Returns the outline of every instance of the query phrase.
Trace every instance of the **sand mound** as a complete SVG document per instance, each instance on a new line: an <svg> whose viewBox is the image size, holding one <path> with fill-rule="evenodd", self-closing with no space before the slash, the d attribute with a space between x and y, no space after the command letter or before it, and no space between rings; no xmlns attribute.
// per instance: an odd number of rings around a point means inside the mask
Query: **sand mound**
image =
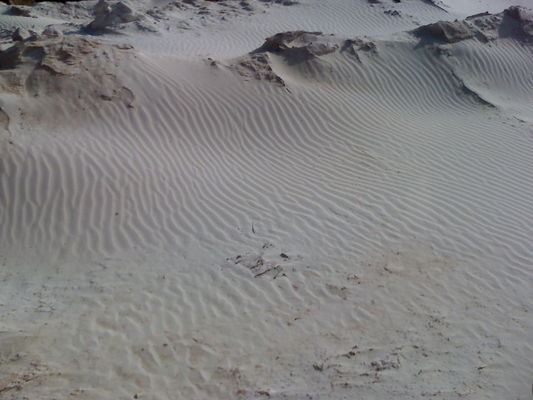
<svg viewBox="0 0 533 400"><path fill-rule="evenodd" d="M322 56L333 53L339 49L339 44L335 42L333 35L324 35L320 32L289 31L280 33L266 39L263 45L246 56L237 58L230 63L230 68L234 70L242 76L249 79L264 80L285 86L284 80L273 70L272 61L272 55L283 58L288 64L292 65L301 63L316 59Z"/></svg>
<svg viewBox="0 0 533 400"><path fill-rule="evenodd" d="M32 117L29 111L40 102L50 101L73 106L85 107L91 104L97 107L102 100L122 102L129 106L133 100L133 93L123 85L117 75L117 70L123 56L130 51L130 46L120 46L106 45L84 37L74 36L63 36L55 33L51 35L35 35L17 42L11 47L0 53L0 87L3 92L17 95L20 102L25 104L25 122Z"/></svg>
<svg viewBox="0 0 533 400"><path fill-rule="evenodd" d="M291 31L277 34L266 39L265 43L259 49L255 51L256 53L267 52L271 52L280 54L293 61L304 60L320 56L331 53L338 49L337 45L329 43L326 36L319 32Z"/></svg>
<svg viewBox="0 0 533 400"><path fill-rule="evenodd" d="M273 61L273 57L280 58L289 66L293 66L319 59L325 56L336 52L340 49L350 45L332 35L325 35L320 32L289 31L276 34L266 39L263 45L257 49L244 56L231 61L229 67L242 76L249 79L264 80L285 86L286 84L283 78L274 70Z"/></svg>
<svg viewBox="0 0 533 400"><path fill-rule="evenodd" d="M494 40L499 37L512 37L524 41L530 41L533 37L533 16L532 11L522 7L511 7L498 14L483 13L471 16L462 21L441 21L423 26L415 30L414 33L423 38L431 38L435 40L447 43L455 43L467 39L476 38L482 41Z"/></svg>
<svg viewBox="0 0 533 400"><path fill-rule="evenodd" d="M447 22L449 21L440 21L436 23L424 26L416 30L416 33L424 35L425 34L429 35L448 43L452 43L467 39L474 37L477 30L465 21Z"/></svg>
<svg viewBox="0 0 533 400"><path fill-rule="evenodd" d="M87 27L88 29L95 30L108 30L120 24L132 22L142 19L142 15L135 13L129 5L122 1L112 4L109 3L105 0L100 0L96 5L94 9L95 18Z"/></svg>

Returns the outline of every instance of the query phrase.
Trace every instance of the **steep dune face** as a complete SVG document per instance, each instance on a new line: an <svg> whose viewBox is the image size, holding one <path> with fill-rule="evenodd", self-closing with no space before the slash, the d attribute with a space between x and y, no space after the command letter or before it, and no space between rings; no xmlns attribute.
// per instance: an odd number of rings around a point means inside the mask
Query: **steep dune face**
<svg viewBox="0 0 533 400"><path fill-rule="evenodd" d="M146 51L103 43L117 38L43 35L23 40L0 54L2 88L0 122L4 146L0 175L0 259L5 290L0 291L0 303L6 311L0 341L0 398L260 399L433 398L526 398L530 392L532 308L530 299L533 222L531 148L533 89L529 10L512 8L498 15L482 15L455 22L439 22L395 35L358 36L289 30L263 38L248 55L185 60L160 49ZM391 0L371 5L365 0L363 12L384 21L383 7L397 7ZM445 13L439 8L414 0L401 7L423 7L424 13ZM222 43L206 43L204 49L223 48ZM202 11L190 2L182 9Z"/></svg>

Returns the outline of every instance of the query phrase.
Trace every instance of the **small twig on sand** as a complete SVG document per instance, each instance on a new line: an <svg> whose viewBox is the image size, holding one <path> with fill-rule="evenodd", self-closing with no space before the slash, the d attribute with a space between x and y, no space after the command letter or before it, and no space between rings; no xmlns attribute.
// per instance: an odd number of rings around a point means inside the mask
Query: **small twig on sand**
<svg viewBox="0 0 533 400"><path fill-rule="evenodd" d="M267 273L273 270L275 268L270 268L266 269L266 270L255 275L254 278L256 278L262 276Z"/></svg>
<svg viewBox="0 0 533 400"><path fill-rule="evenodd" d="M256 278L262 276L271 271L275 271L277 272L273 279L276 279L281 272L283 271L280 265L278 264L273 267L267 269L255 275L254 278Z"/></svg>

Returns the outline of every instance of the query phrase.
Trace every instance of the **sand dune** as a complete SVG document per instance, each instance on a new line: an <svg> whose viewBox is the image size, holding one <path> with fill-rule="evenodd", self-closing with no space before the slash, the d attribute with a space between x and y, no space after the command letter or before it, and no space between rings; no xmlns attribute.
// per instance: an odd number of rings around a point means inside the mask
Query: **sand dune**
<svg viewBox="0 0 533 400"><path fill-rule="evenodd" d="M0 337L0 398L161 399L293 399L528 398L531 394L531 304L533 219L531 149L533 92L530 11L513 8L501 13L431 26L439 20L452 21L465 10L453 1L339 2L329 6L311 1L288 6L251 1L251 12L239 4L224 23L216 18L225 5L200 3L209 13L190 3L168 12L169 20L154 24L159 37L141 29L152 17L141 7L134 11L146 15L141 25L119 22L113 34L67 34L21 40L0 55L1 102L0 251L4 289L0 294L3 316ZM192 14L189 32L164 31L164 26ZM47 4L40 7L54 19L61 14ZM92 17L87 13L78 23L85 27Z"/></svg>

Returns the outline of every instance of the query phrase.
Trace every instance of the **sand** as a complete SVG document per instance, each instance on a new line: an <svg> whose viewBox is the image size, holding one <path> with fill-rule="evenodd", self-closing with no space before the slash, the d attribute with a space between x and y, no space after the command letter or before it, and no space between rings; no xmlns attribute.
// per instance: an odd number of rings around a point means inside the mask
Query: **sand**
<svg viewBox="0 0 533 400"><path fill-rule="evenodd" d="M526 1L384 0L297 1L151 1L99 3L92 1L62 4L42 3L32 8L0 6L0 272L0 399L530 399L533 380L533 73L533 14Z"/></svg>

